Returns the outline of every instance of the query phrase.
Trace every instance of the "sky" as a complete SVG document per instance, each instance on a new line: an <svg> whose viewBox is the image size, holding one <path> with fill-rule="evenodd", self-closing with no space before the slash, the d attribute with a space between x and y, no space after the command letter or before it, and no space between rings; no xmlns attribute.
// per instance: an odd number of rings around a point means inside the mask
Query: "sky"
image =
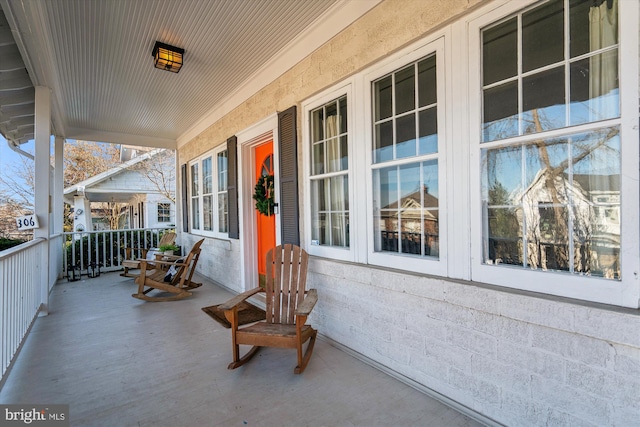
<svg viewBox="0 0 640 427"><path fill-rule="evenodd" d="M4 177L8 174L12 173L14 165L20 164L22 156L17 153L10 148L5 138L0 134L0 176ZM33 154L34 150L34 141L33 140L21 145L20 149L24 151L29 152Z"/></svg>

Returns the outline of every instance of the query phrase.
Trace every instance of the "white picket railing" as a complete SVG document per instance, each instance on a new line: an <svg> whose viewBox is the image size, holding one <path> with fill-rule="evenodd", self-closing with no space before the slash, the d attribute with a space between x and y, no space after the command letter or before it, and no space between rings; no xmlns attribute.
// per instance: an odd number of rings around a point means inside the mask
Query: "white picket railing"
<svg viewBox="0 0 640 427"><path fill-rule="evenodd" d="M49 240L38 238L20 245L0 252L0 387L5 379L5 375L39 312L48 313L48 294L58 278L70 275L70 268L75 272L77 280L83 275L93 276L99 269L104 272L122 269L122 262L125 258L126 248L149 248L156 247L163 233L174 229L162 228L139 229L74 233L63 233L51 236ZM132 252L132 257L139 257L140 253Z"/></svg>
<svg viewBox="0 0 640 427"><path fill-rule="evenodd" d="M63 273L69 279L77 279L83 275L90 276L99 268L101 272L117 271L123 268L122 263L126 258L126 248L143 248L147 249L156 247L163 233L175 230L171 228L142 228L140 229L112 230L85 232L73 232L63 233ZM132 252L131 258L141 258L141 253Z"/></svg>
<svg viewBox="0 0 640 427"><path fill-rule="evenodd" d="M48 288L43 291L43 270L50 267L46 264L48 257L46 239L38 238L33 240L0 252L0 365L2 374L0 378L4 378L5 373L28 332L40 309L42 302L42 294L48 292Z"/></svg>

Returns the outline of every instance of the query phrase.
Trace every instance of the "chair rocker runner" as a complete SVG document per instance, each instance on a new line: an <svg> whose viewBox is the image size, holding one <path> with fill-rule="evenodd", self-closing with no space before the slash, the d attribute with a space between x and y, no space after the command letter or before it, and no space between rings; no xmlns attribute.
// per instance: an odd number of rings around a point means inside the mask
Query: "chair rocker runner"
<svg viewBox="0 0 640 427"><path fill-rule="evenodd" d="M147 301L171 301L181 299L192 295L191 289L201 286L201 283L192 283L192 277L201 251L200 247L204 241L204 238L195 244L187 256L174 261L164 261L158 260L151 262L141 259L140 264L141 274L134 280L138 287L138 292L131 295L135 298ZM164 296L160 296L148 295L152 290L157 290L163 293L169 293L174 295ZM175 269L176 273L172 275L170 281L164 281L172 265Z"/></svg>
<svg viewBox="0 0 640 427"><path fill-rule="evenodd" d="M149 251L156 250L157 248L125 247L125 258L122 263L124 270L120 275L126 277L137 277L137 274L128 273L130 269L136 269L140 268L140 263L139 259L147 259L147 255ZM176 239L176 232L165 232L160 239L157 246L158 248L164 245L174 244Z"/></svg>
<svg viewBox="0 0 640 427"><path fill-rule="evenodd" d="M233 362L228 365L228 369L234 369L242 365L252 358L262 346L297 349L298 363L294 371L295 375L302 373L306 367L312 354L318 331L305 323L317 300L317 293L316 289L305 290L308 260L308 253L301 248L290 244L284 244L271 249L267 254L267 264L266 283L264 288L259 287L245 292L220 305L220 309L225 310L225 316L231 324L233 355ZM266 320L240 328L238 324L238 305L250 297L264 291L266 298ZM252 347L244 356L240 358L239 345L251 345ZM309 340L305 354L303 354L303 344Z"/></svg>

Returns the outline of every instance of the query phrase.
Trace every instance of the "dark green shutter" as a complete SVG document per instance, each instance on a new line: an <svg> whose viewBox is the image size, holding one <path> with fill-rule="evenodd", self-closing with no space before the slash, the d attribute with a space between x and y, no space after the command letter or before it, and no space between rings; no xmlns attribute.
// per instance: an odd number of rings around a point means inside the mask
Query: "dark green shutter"
<svg viewBox="0 0 640 427"><path fill-rule="evenodd" d="M187 164L183 164L181 167L182 191L182 224L183 232L189 233L189 214L188 187L188 183Z"/></svg>
<svg viewBox="0 0 640 427"><path fill-rule="evenodd" d="M293 106L288 109L278 114L278 125L280 169L280 179L279 183L280 189L280 200L279 204L281 231L281 244L287 244L288 243L298 245L300 241L299 230L298 182L297 147L296 106Z"/></svg>
<svg viewBox="0 0 640 427"><path fill-rule="evenodd" d="M237 136L233 136L227 139L228 171L228 185L227 189L228 207L228 213L229 229L228 234L229 238L239 239L239 224L238 201L237 174Z"/></svg>

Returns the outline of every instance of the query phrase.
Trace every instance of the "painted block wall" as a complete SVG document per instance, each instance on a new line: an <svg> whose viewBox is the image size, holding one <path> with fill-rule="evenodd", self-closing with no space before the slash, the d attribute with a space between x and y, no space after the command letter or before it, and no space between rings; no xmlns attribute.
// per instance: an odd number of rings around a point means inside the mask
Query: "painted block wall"
<svg viewBox="0 0 640 427"><path fill-rule="evenodd" d="M640 415L640 316L636 310L607 307L463 282L410 274L375 267L311 258L308 286L318 289L319 301L310 320L321 333L404 376L444 395L487 417L509 426L579 425L584 426L636 426Z"/></svg>

